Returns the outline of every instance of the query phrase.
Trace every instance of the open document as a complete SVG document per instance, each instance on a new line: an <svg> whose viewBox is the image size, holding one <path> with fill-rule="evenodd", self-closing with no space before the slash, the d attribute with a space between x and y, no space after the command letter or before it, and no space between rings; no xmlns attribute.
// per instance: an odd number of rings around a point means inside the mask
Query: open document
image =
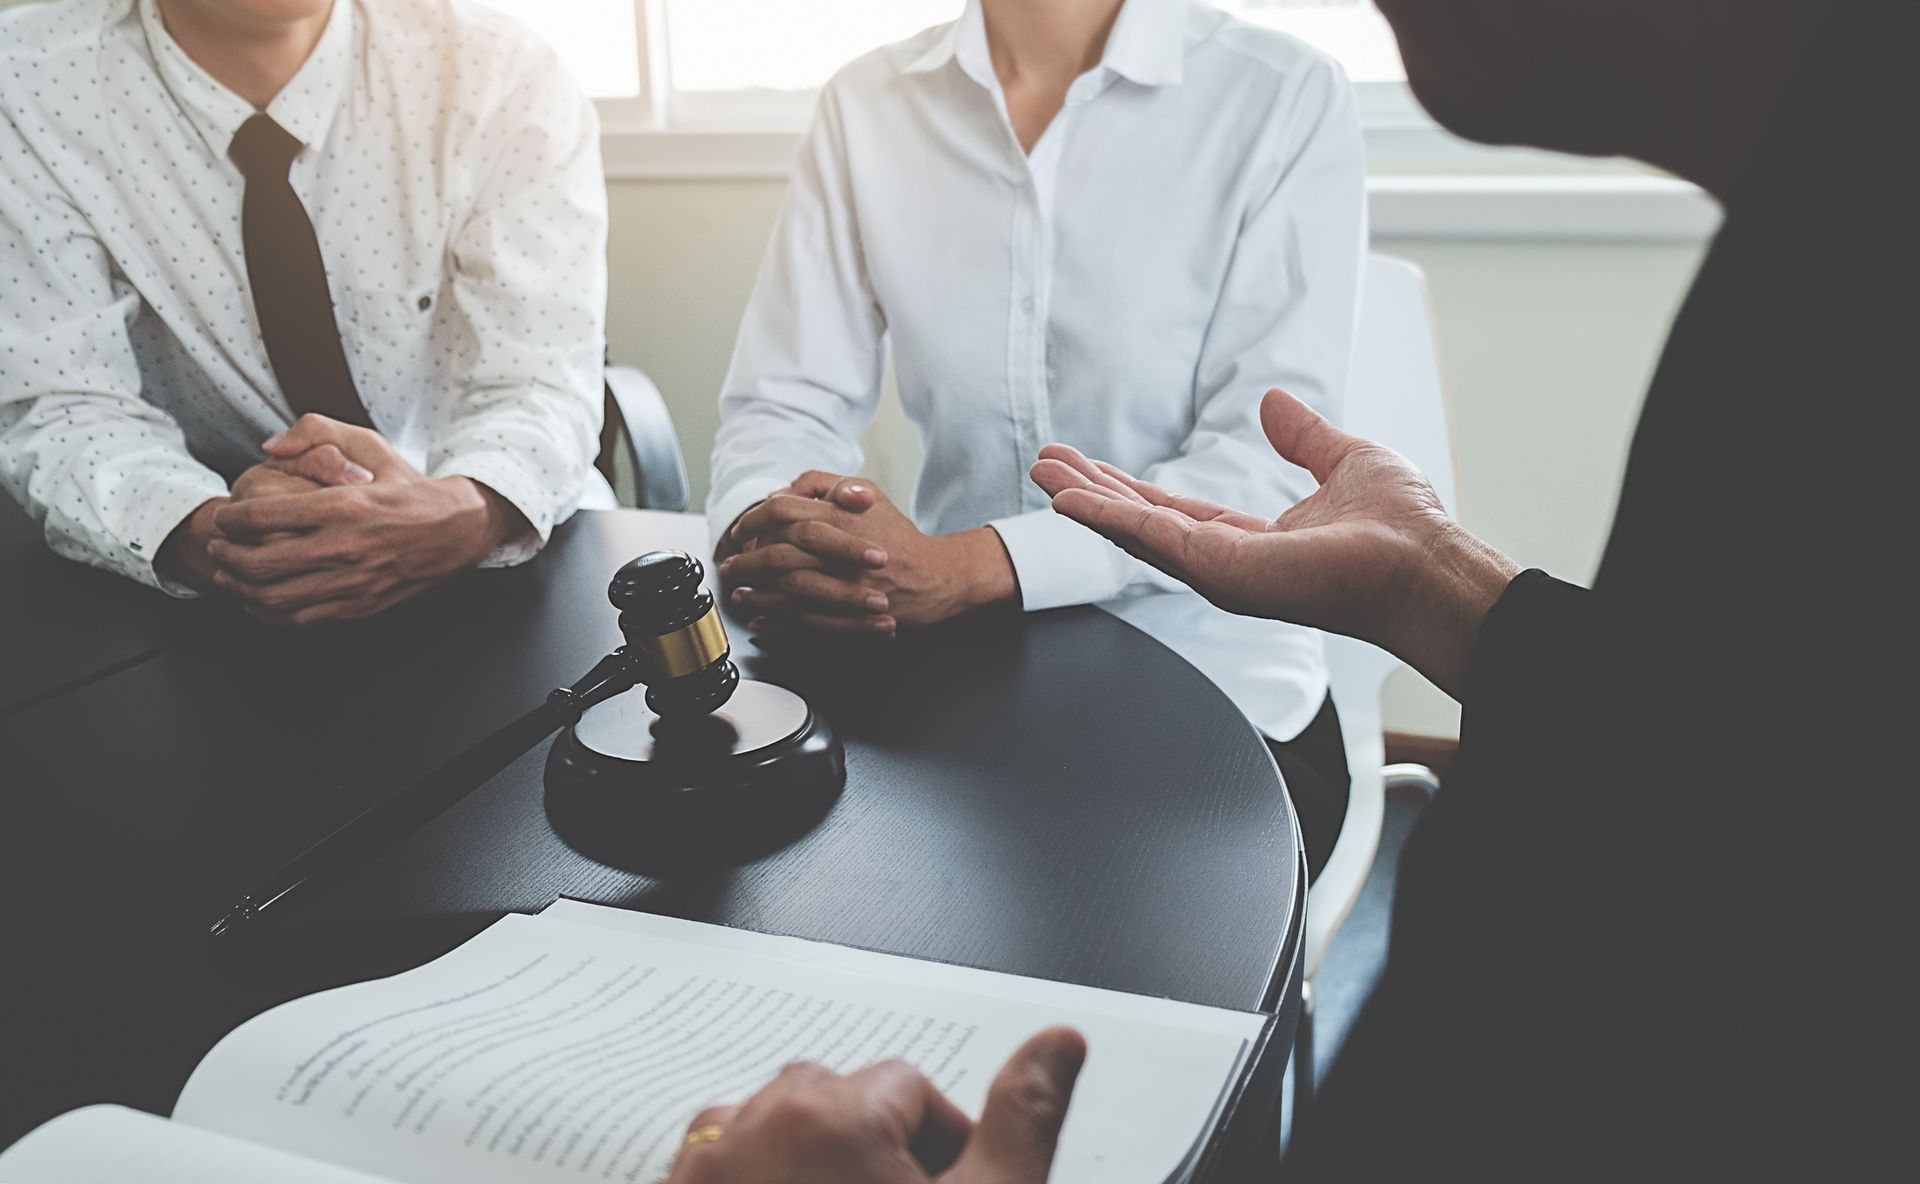
<svg viewBox="0 0 1920 1184"><path fill-rule="evenodd" d="M709 1104L741 1102L792 1060L813 1060L842 1071L895 1056L913 1063L963 1108L977 1115L997 1067L1037 1028L1064 1023L1083 1031L1091 1049L1069 1115L1052 1179L1060 1184L1161 1184L1182 1179L1269 1018L1011 976L563 901L537 916L509 915L452 953L409 973L298 999L244 1024L217 1045L194 1071L170 1121L108 1106L74 1112L43 1126L0 1157L0 1179L12 1184L152 1184L267 1180L309 1184L545 1184L595 1179L647 1183L665 1178L693 1114Z"/></svg>

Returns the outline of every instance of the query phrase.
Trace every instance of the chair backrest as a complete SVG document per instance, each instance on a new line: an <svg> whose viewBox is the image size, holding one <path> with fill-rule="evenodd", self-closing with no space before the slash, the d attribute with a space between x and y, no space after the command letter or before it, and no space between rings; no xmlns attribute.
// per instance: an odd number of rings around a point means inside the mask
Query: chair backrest
<svg viewBox="0 0 1920 1184"><path fill-rule="evenodd" d="M649 377L636 368L610 365L605 370L605 415L601 439L601 453L595 464L611 484L615 484L615 451L623 444L634 475L636 508L680 512L689 508L690 486L683 453L666 401Z"/></svg>
<svg viewBox="0 0 1920 1184"><path fill-rule="evenodd" d="M1404 455L1425 473L1450 511L1457 510L1450 434L1435 333L1423 272L1407 261L1376 255L1367 259L1353 364L1349 374L1343 428L1385 444ZM1384 734L1380 699L1385 681L1401 663L1379 648L1348 638L1328 635L1326 645L1331 692L1342 723L1352 781L1347 818L1334 849L1315 884L1308 911L1305 974L1313 977L1331 939L1356 898L1374 860L1384 811Z"/></svg>
<svg viewBox="0 0 1920 1184"><path fill-rule="evenodd" d="M1423 471L1450 511L1457 513L1451 436L1437 341L1425 277L1416 264L1376 254L1367 261L1354 359L1348 383L1344 429L1393 447Z"/></svg>

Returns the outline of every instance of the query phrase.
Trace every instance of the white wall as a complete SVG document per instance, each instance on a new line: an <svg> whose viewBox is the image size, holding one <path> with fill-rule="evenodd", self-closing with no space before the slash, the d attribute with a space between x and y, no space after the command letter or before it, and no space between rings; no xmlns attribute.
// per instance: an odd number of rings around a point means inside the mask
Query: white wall
<svg viewBox="0 0 1920 1184"><path fill-rule="evenodd" d="M1376 246L1422 264L1430 277L1453 407L1462 515L1466 525L1522 562L1580 582L1592 578L1612 511L1631 428L1671 316L1698 262L1699 248L1685 244L1389 241ZM647 368L667 394L686 448L697 500L706 496L708 452L715 423L714 393L726 366L732 333L781 197L781 184L761 181L635 181L613 183L612 293L609 332L615 359ZM912 429L892 405L868 437L869 472L891 490L909 491L920 460ZM1451 703L1408 672L1388 689L1388 724L1399 730L1451 735L1458 723Z"/></svg>

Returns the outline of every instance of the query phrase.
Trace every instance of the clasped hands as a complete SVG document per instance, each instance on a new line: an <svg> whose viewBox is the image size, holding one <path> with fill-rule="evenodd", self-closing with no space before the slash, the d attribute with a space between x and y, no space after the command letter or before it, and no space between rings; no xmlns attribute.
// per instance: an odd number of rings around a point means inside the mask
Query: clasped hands
<svg viewBox="0 0 1920 1184"><path fill-rule="evenodd" d="M379 432L308 414L262 445L267 458L239 476L227 497L204 502L168 539L155 566L200 591L221 591L237 598L251 616L269 623L296 625L369 616L414 596L457 573L477 565L527 523L517 510L487 487L466 477L427 478L402 458Z"/></svg>
<svg viewBox="0 0 1920 1184"><path fill-rule="evenodd" d="M931 625L976 608L1014 600L1019 593L1012 563L996 531L988 527L935 536L925 534L869 480L810 470L741 515L719 545L720 576L755 633L772 634L801 629L891 638L899 628Z"/></svg>

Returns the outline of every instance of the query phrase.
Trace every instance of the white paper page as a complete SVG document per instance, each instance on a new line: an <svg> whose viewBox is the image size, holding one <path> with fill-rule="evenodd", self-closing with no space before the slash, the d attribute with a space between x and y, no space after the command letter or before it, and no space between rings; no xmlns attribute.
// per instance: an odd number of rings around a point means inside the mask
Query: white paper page
<svg viewBox="0 0 1920 1184"><path fill-rule="evenodd" d="M977 1113L994 1070L1036 1028L1059 1021L1081 1028L1092 1049L1063 1138L1054 1184L1162 1184L1186 1156L1243 1056L1239 1035L1122 1020L1108 1014L1031 1006L709 945L510 915L455 952L415 972L297 1000L243 1025L208 1054L182 1094L175 1119L418 1184L543 1184L592 1178L646 1183L662 1178L695 1111L709 1103L741 1101L790 1061L805 1058L845 1070L894 1055L913 1062L967 1110Z"/></svg>
<svg viewBox="0 0 1920 1184"><path fill-rule="evenodd" d="M792 937L765 934L637 912L562 897L538 915L540 919L619 930L649 940L664 939L750 952L881 977L902 988L934 987L992 996L1033 1006L1036 1017L1056 1008L1225 1034L1249 1041L1257 1038L1267 1019L1262 1015L902 957Z"/></svg>
<svg viewBox="0 0 1920 1184"><path fill-rule="evenodd" d="M36 1129L0 1156L0 1180L10 1184L318 1184L385 1184L380 1178L304 1159L268 1148L170 1122L139 1111L104 1104L70 1112Z"/></svg>

